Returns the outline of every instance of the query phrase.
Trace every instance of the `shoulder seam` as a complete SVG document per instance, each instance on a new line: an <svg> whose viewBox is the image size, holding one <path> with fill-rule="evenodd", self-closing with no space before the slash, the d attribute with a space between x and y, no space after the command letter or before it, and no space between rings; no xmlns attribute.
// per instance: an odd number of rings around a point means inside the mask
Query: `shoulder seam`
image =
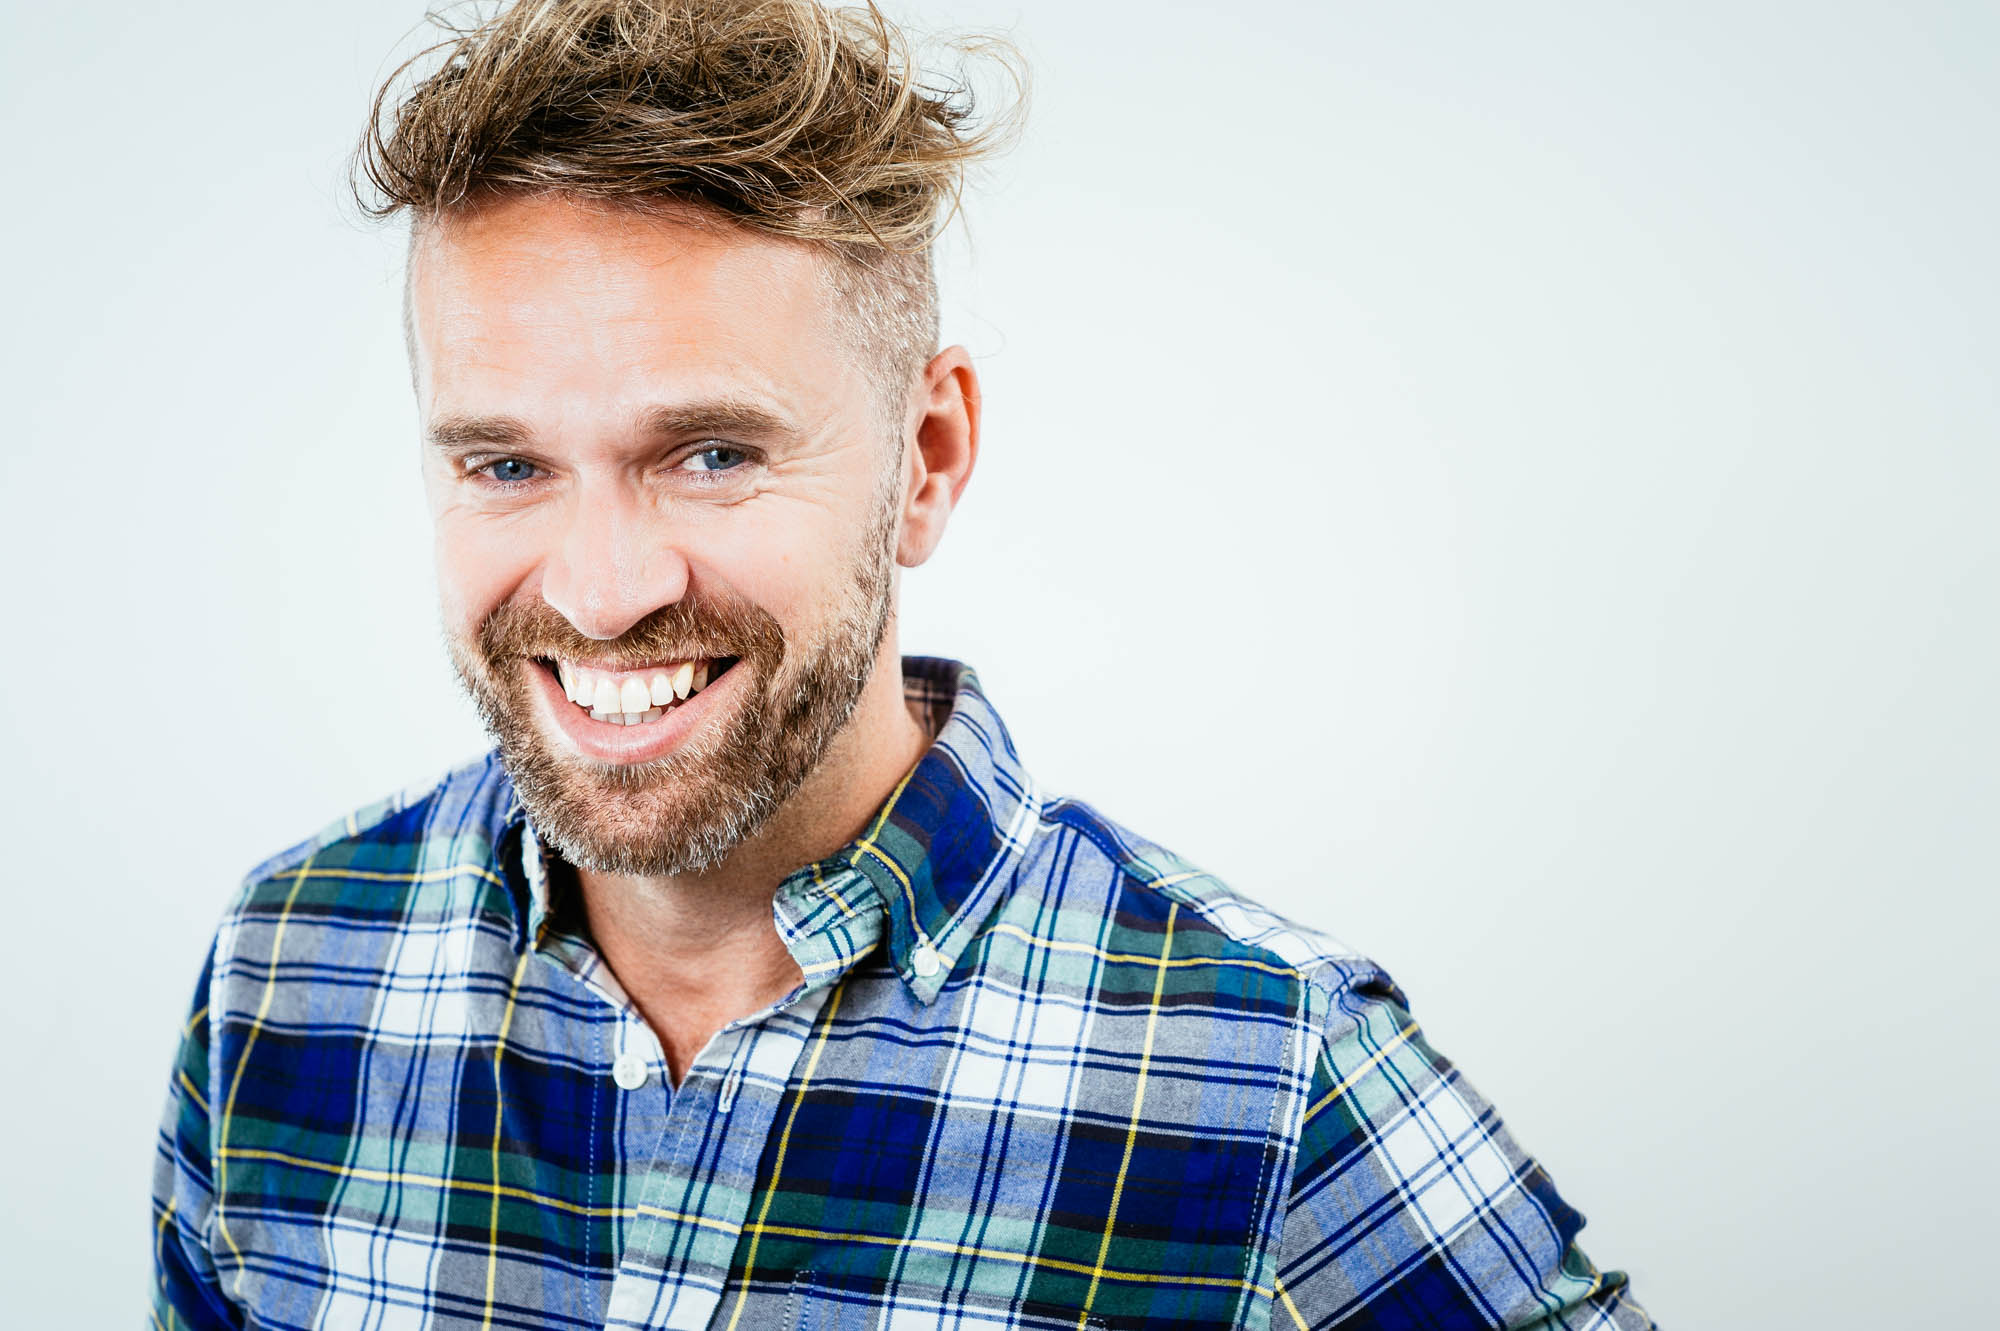
<svg viewBox="0 0 2000 1331"><path fill-rule="evenodd" d="M436 795L457 776L491 764L494 756L489 752L476 759L449 767L430 781L417 781L356 807L295 844L256 864L243 878L241 886L245 894L295 870L310 857L334 845L363 836L391 818Z"/></svg>
<svg viewBox="0 0 2000 1331"><path fill-rule="evenodd" d="M1358 980L1362 972L1380 969L1375 963L1357 955L1350 959L1356 966L1336 956L1322 956L1309 966L1300 966L1274 950L1249 941L1215 920L1207 903L1189 893L1172 891L1174 885L1185 879L1200 878L1228 891L1228 885L1213 873L1183 860L1188 873L1163 886L1161 877L1148 878L1123 851L1108 843L1099 819L1090 817L1094 810L1072 817L1072 812L1089 808L1080 802L1063 796L1044 801L1042 819L1070 829L1089 840L1128 881L1143 889L1164 894L1190 910L1238 946L1272 966L1285 970L1329 999Z"/></svg>

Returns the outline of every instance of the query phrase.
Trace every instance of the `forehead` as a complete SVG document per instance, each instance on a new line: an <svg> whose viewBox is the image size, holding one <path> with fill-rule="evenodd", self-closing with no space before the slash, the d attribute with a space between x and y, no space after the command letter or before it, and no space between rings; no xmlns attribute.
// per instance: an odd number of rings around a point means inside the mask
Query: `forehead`
<svg viewBox="0 0 2000 1331"><path fill-rule="evenodd" d="M636 394L656 398L742 389L748 382L782 393L839 394L852 376L838 351L825 259L807 244L754 232L680 208L642 210L542 194L491 200L420 223L412 237L407 297L413 367L424 409L475 396L481 409L559 399L603 405Z"/></svg>

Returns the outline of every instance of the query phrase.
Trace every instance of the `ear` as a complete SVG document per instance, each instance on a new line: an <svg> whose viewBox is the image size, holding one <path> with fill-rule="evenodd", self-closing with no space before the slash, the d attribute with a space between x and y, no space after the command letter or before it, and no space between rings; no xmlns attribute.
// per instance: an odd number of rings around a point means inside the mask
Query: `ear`
<svg viewBox="0 0 2000 1331"><path fill-rule="evenodd" d="M944 349L928 363L913 402L913 416L905 464L906 473L897 561L903 567L915 567L927 561L940 543L951 512L971 476L978 450L981 403L977 374L965 349L957 345Z"/></svg>

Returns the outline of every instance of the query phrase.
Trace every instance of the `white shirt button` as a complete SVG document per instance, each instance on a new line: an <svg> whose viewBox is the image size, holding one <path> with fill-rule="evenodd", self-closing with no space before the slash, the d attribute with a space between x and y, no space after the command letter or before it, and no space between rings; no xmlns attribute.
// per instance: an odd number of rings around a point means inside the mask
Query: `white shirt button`
<svg viewBox="0 0 2000 1331"><path fill-rule="evenodd" d="M612 1079L623 1090L635 1090L646 1084L648 1072L645 1060L635 1053L628 1051L617 1055L612 1067Z"/></svg>
<svg viewBox="0 0 2000 1331"><path fill-rule="evenodd" d="M919 945L912 953L912 965L915 972L919 977L928 978L936 976L943 969L943 962L938 952L928 945Z"/></svg>

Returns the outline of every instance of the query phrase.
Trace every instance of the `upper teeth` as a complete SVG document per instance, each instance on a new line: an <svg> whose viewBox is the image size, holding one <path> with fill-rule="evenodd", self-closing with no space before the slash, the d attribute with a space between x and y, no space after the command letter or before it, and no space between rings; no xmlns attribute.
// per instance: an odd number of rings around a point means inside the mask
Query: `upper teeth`
<svg viewBox="0 0 2000 1331"><path fill-rule="evenodd" d="M577 705L590 709L598 719L614 719L626 723L659 715L659 711L700 691L708 684L709 665L708 661L687 661L635 671L609 671L589 668L568 661L558 660L557 672L567 697Z"/></svg>

